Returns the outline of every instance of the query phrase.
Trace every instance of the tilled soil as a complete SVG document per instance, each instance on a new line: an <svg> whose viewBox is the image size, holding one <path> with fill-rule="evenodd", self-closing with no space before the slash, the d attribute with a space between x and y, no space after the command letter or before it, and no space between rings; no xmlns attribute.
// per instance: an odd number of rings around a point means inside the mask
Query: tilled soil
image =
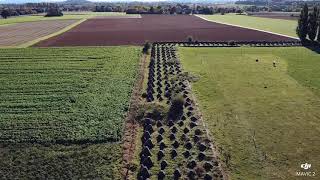
<svg viewBox="0 0 320 180"><path fill-rule="evenodd" d="M46 40L39 43L35 46L44 47L77 46L97 46L120 45L141 45L147 40L152 42L181 41L186 41L188 36L192 36L194 40L203 41L275 41L289 41L293 39L277 35L243 28L230 26L212 22L209 22L195 16L185 15L142 15L142 18L107 19L92 19L85 22L63 34Z"/></svg>
<svg viewBox="0 0 320 180"><path fill-rule="evenodd" d="M46 21L42 21L32 22L21 23L5 26L1 26L0 29L0 46L14 46L23 44L33 40L39 38L49 35L58 31L76 22L78 20L50 20Z"/></svg>

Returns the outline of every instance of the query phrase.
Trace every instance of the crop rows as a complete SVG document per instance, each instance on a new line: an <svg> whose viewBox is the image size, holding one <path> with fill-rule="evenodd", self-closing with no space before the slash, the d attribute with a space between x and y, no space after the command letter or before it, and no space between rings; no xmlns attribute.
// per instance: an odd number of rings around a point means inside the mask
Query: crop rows
<svg viewBox="0 0 320 180"><path fill-rule="evenodd" d="M175 45L170 44L153 44L151 51L151 59L149 67L149 73L146 94L146 102L158 102L170 105L175 94L181 94L183 98L183 114L178 118L174 118L175 114L169 114L167 119L154 120L150 117L146 117L143 122L143 134L141 138L142 144L140 155L140 168L136 178L143 180L148 178L155 179L207 179L224 179L216 158L213 154L212 141L208 138L201 120L195 106L188 80L184 78L181 65L176 55Z"/></svg>
<svg viewBox="0 0 320 180"><path fill-rule="evenodd" d="M0 46L11 46L20 45L27 42L31 41L40 37L43 37L49 35L58 31L76 22L78 20L50 20L48 21L30 22L24 23L20 23L6 26L0 27Z"/></svg>
<svg viewBox="0 0 320 180"><path fill-rule="evenodd" d="M300 46L302 45L301 42L297 41L212 41L214 42L207 41L209 42L201 41L195 41L191 42L162 42L157 44L165 44L170 43L176 45L188 47L238 47L242 46L261 47L285 47Z"/></svg>
<svg viewBox="0 0 320 180"><path fill-rule="evenodd" d="M117 141L121 138L124 116L127 110L132 87L135 79L137 63L139 58L139 51L135 48L95 48L35 49L2 49L0 55L0 141L21 142L36 142L59 141L63 142L86 141ZM120 53L126 50L126 54Z"/></svg>

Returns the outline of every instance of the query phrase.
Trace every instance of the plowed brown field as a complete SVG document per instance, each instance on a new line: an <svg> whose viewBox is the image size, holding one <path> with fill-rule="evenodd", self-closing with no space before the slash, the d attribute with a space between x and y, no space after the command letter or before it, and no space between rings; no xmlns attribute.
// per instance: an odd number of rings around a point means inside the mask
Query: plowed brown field
<svg viewBox="0 0 320 180"><path fill-rule="evenodd" d="M268 33L236 27L205 21L195 16L185 15L142 15L142 18L116 19L92 19L85 22L65 33L38 43L36 46L45 47L74 46L93 46L116 45L141 45L147 40L152 42L173 41L185 41L188 36L192 36L195 40L204 41L227 41L231 40L240 41L282 41L295 40L293 39Z"/></svg>
<svg viewBox="0 0 320 180"><path fill-rule="evenodd" d="M1 26L0 29L0 46L15 46L23 44L33 40L39 38L49 35L58 31L76 22L78 20L50 20L46 21L42 21L32 22L21 23L5 26Z"/></svg>

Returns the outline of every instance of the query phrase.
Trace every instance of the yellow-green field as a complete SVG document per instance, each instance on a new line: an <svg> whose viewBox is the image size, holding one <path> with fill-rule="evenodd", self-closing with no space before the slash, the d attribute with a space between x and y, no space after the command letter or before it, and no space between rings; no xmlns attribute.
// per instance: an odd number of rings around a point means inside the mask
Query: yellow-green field
<svg viewBox="0 0 320 180"><path fill-rule="evenodd" d="M226 23L241 26L258 29L260 30L269 31L275 33L277 33L289 36L297 37L296 32L297 21L288 20L276 19L257 17L242 15L231 14L228 14L224 15L201 15L201 17L217 22Z"/></svg>

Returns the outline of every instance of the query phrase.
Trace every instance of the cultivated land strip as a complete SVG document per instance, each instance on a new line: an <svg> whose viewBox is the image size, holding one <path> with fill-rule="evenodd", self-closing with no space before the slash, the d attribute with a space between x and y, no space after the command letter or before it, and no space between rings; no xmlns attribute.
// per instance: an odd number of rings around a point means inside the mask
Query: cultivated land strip
<svg viewBox="0 0 320 180"><path fill-rule="evenodd" d="M72 20L51 20L53 21L48 21L32 22L15 24L6 26L0 27L0 47L8 48L9 47L26 47L30 44L35 43L51 36L57 35L66 31L79 24L84 21Z"/></svg>
<svg viewBox="0 0 320 180"><path fill-rule="evenodd" d="M151 42L179 42L186 41L189 36L192 36L194 40L201 41L266 41L270 42L285 41L291 41L295 39L273 34L232 26L207 21L195 16L185 15L170 16L168 15L142 15L142 18L103 19L90 19L67 32L55 37L42 41L35 45L38 47L54 47L77 46L101 46L124 45L143 45L147 40ZM98 27L93 29L92 27Z"/></svg>
<svg viewBox="0 0 320 180"><path fill-rule="evenodd" d="M0 85L1 83L0 92L0 142L49 142L72 143L99 142L116 142L122 139L124 117L128 107L133 85L136 75L136 70L140 53L138 48L130 47L112 47L108 48L53 48L0 49L1 54L0 61Z"/></svg>
<svg viewBox="0 0 320 180"><path fill-rule="evenodd" d="M223 173L218 159L213 151L211 138L207 136L205 128L202 124L200 112L196 108L194 99L192 97L192 92L188 83L189 77L183 71L175 51L175 46L172 44L160 44L156 43L152 45L147 86L145 96L146 100L146 104L161 104L165 106L171 106L166 118L158 115L149 114L154 110L152 109L146 113L142 121L143 131L141 138L140 156L139 157L140 168L137 174L137 179L145 179L149 178L154 179L175 179L179 178L200 179L227 179L226 175ZM179 94L183 97L182 112L173 113L172 107L175 102L174 98Z"/></svg>
<svg viewBox="0 0 320 180"><path fill-rule="evenodd" d="M87 20L88 19L82 19L58 31L43 37L39 37L39 38L33 40L26 43L22 44L16 47L20 48L24 48L32 46L37 43L44 40L51 38L55 36L57 36L70 30L73 28L74 28Z"/></svg>

